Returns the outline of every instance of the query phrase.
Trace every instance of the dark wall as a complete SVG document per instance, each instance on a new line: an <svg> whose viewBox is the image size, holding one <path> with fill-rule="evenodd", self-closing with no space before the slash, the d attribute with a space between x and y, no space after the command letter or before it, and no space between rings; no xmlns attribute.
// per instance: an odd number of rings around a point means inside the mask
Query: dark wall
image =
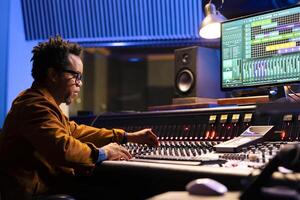
<svg viewBox="0 0 300 200"><path fill-rule="evenodd" d="M250 0L224 0L224 2L221 9L220 10L223 15L229 19L247 15L259 12L261 12L269 10L276 9L296 4L300 1L298 0L256 0L258 1ZM222 0L213 0L212 3L216 5L217 8L221 8L220 7ZM210 0L203 0L203 2L202 6L204 7L209 1Z"/></svg>
<svg viewBox="0 0 300 200"><path fill-rule="evenodd" d="M113 111L136 110L146 110L147 82L147 64L145 60L141 60L137 62L130 62L126 60L114 58L110 59L108 67L108 82L107 87L108 91L108 110Z"/></svg>

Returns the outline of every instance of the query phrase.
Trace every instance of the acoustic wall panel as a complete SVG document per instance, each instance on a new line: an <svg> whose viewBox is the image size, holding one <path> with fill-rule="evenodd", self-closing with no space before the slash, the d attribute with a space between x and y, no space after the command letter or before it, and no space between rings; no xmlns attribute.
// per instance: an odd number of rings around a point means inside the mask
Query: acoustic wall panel
<svg viewBox="0 0 300 200"><path fill-rule="evenodd" d="M180 40L199 41L198 30L199 25L202 19L202 7L201 0L22 0L23 15L26 40L43 40L51 36L59 34L66 38L80 42L92 43L119 42L123 42L127 43L134 42L161 42L167 44Z"/></svg>
<svg viewBox="0 0 300 200"><path fill-rule="evenodd" d="M1 70L0 77L0 125L0 129L2 128L4 120L5 120L7 105L7 76L8 72L7 68L8 64L8 58L9 52L8 54L9 44L9 26L10 6L10 1L8 0L1 0L0 3L0 10L1 10L0 14L2 30L0 33L0 47L1 45L0 52L0 72Z"/></svg>

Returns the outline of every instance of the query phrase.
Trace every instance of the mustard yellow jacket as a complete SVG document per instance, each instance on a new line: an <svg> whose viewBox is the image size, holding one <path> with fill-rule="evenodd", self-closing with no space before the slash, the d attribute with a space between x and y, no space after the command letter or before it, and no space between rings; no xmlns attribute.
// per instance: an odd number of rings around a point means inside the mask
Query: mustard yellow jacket
<svg viewBox="0 0 300 200"><path fill-rule="evenodd" d="M74 122L69 120L63 113L47 89L34 82L31 88L24 91L15 99L3 125L3 131L0 137L0 171L6 178L0 178L0 182L4 185L11 182L15 183L20 191L30 194L38 194L46 192L55 182L56 178L62 176L73 176L80 172L84 172L92 169L97 161L99 151L98 148L112 142L120 143L123 139L124 131L119 129L108 130L104 128L100 129L84 125L79 125ZM12 180L4 180L8 178Z"/></svg>

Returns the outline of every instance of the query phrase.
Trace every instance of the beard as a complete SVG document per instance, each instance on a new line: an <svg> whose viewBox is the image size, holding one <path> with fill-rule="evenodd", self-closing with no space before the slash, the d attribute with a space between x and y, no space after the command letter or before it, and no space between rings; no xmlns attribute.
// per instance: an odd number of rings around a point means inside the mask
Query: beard
<svg viewBox="0 0 300 200"><path fill-rule="evenodd" d="M70 105L73 101L78 95L78 93L74 93L70 92L67 94L66 95L64 98L64 103L67 103L65 104Z"/></svg>
<svg viewBox="0 0 300 200"><path fill-rule="evenodd" d="M65 105L70 105L72 103L72 99L69 97L65 98L65 101L63 101L67 104Z"/></svg>
<svg viewBox="0 0 300 200"><path fill-rule="evenodd" d="M67 94L66 95L64 98L64 103L66 103L66 105L70 105L71 104L73 100L72 97L72 93L70 92Z"/></svg>

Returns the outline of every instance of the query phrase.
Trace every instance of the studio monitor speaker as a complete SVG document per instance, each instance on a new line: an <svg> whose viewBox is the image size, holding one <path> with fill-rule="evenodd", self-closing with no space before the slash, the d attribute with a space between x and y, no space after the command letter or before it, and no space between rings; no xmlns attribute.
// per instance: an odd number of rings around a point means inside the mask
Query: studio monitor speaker
<svg viewBox="0 0 300 200"><path fill-rule="evenodd" d="M218 49L207 48L203 47L194 46L194 47L183 48L175 50L175 97L192 97L215 98L221 98L225 96L224 93L220 89L220 53Z"/></svg>

